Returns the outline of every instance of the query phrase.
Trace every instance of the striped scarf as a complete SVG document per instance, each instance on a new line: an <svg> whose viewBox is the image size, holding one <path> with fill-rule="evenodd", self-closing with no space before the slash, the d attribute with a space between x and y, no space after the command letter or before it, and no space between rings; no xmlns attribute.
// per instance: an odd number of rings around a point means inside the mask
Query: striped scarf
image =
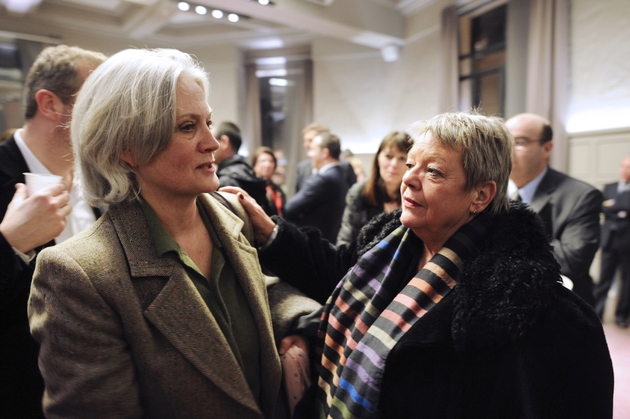
<svg viewBox="0 0 630 419"><path fill-rule="evenodd" d="M317 391L317 406L320 418L373 418L379 416L378 403L386 360L390 351L413 325L452 290L463 262L475 248L475 244L486 232L485 222L489 217L482 215L460 228L431 259L415 277L405 283L415 257L422 251L422 243L412 231L402 225L363 256L339 284L321 311L321 321L318 332L318 341L322 352L320 372Z"/></svg>

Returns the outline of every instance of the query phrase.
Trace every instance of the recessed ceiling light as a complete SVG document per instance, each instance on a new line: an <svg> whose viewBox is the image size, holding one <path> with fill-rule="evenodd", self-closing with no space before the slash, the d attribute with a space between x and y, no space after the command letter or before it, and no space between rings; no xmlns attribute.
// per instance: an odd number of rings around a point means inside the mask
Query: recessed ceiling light
<svg viewBox="0 0 630 419"><path fill-rule="evenodd" d="M264 5L268 5L270 1L271 0L258 0L259 4Z"/></svg>
<svg viewBox="0 0 630 419"><path fill-rule="evenodd" d="M235 23L239 21L239 15L238 15L234 13L229 13L227 17L230 22Z"/></svg>
<svg viewBox="0 0 630 419"><path fill-rule="evenodd" d="M183 1L178 3L178 9L182 11L186 11L190 10L190 6L189 3Z"/></svg>
<svg viewBox="0 0 630 419"><path fill-rule="evenodd" d="M207 11L206 7L199 5L195 7L195 12L200 15L204 15L208 12Z"/></svg>
<svg viewBox="0 0 630 419"><path fill-rule="evenodd" d="M214 10L213 10L211 14L213 18L220 19L222 18L224 14L223 11L216 9Z"/></svg>

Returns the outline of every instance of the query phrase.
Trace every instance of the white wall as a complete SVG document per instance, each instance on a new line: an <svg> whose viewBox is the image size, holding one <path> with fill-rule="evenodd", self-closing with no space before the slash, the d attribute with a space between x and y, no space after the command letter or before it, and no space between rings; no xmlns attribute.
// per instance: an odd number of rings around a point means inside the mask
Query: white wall
<svg viewBox="0 0 630 419"><path fill-rule="evenodd" d="M382 138L392 130L403 130L416 120L429 118L437 113L439 74L439 30L441 9L450 2L441 1L407 18L405 32L407 43L402 47L399 61L389 63L384 62L379 51L330 38L320 38L313 41L312 52L314 64L314 120L329 126L342 139L342 146L360 154L375 152Z"/></svg>
<svg viewBox="0 0 630 419"><path fill-rule="evenodd" d="M605 184L617 179L619 166L622 159L630 154L630 2L626 0L573 0L571 11L571 45L572 95L568 123L569 139L569 173L600 188Z"/></svg>

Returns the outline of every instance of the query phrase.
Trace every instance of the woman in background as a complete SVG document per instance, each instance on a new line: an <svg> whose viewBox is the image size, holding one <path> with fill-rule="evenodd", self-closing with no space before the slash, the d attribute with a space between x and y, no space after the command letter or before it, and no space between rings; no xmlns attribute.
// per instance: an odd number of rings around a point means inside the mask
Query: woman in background
<svg viewBox="0 0 630 419"><path fill-rule="evenodd" d="M257 177L267 180L266 194L271 208L276 210L276 214L282 216L283 211L286 200L286 196L280 187L271 180L277 167L277 160L272 149L264 146L257 148L252 157L251 163L254 171Z"/></svg>
<svg viewBox="0 0 630 419"><path fill-rule="evenodd" d="M400 187L406 167L407 152L411 146L411 141L407 133L400 131L394 131L384 137L374 158L370 175L367 180L354 184L347 193L346 200L346 207L342 219L342 225L337 238L337 245L344 244L349 244L355 241L362 227L378 214L391 212L400 207L401 201Z"/></svg>

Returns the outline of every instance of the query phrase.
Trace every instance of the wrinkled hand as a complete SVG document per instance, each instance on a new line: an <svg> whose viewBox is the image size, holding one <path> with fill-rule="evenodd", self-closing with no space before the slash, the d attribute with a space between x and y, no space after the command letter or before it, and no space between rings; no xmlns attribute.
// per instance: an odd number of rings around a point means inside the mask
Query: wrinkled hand
<svg viewBox="0 0 630 419"><path fill-rule="evenodd" d="M11 246L23 253L27 253L39 246L44 244L60 235L66 225L66 216L70 214L72 207L68 204L70 197L67 188L63 183L53 185L29 197L26 186L20 182L16 186L16 192L8 207L0 226L0 231Z"/></svg>
<svg viewBox="0 0 630 419"><path fill-rule="evenodd" d="M231 186L221 187L220 191L236 194L239 200L249 215L251 220L254 232L254 238L257 243L262 244L268 240L276 224L272 220L249 194L240 188Z"/></svg>
<svg viewBox="0 0 630 419"><path fill-rule="evenodd" d="M280 346L279 351L278 350L280 356L284 355L292 346L297 346L301 349L308 355L309 351L308 340L304 337L300 335L289 335L282 339Z"/></svg>

